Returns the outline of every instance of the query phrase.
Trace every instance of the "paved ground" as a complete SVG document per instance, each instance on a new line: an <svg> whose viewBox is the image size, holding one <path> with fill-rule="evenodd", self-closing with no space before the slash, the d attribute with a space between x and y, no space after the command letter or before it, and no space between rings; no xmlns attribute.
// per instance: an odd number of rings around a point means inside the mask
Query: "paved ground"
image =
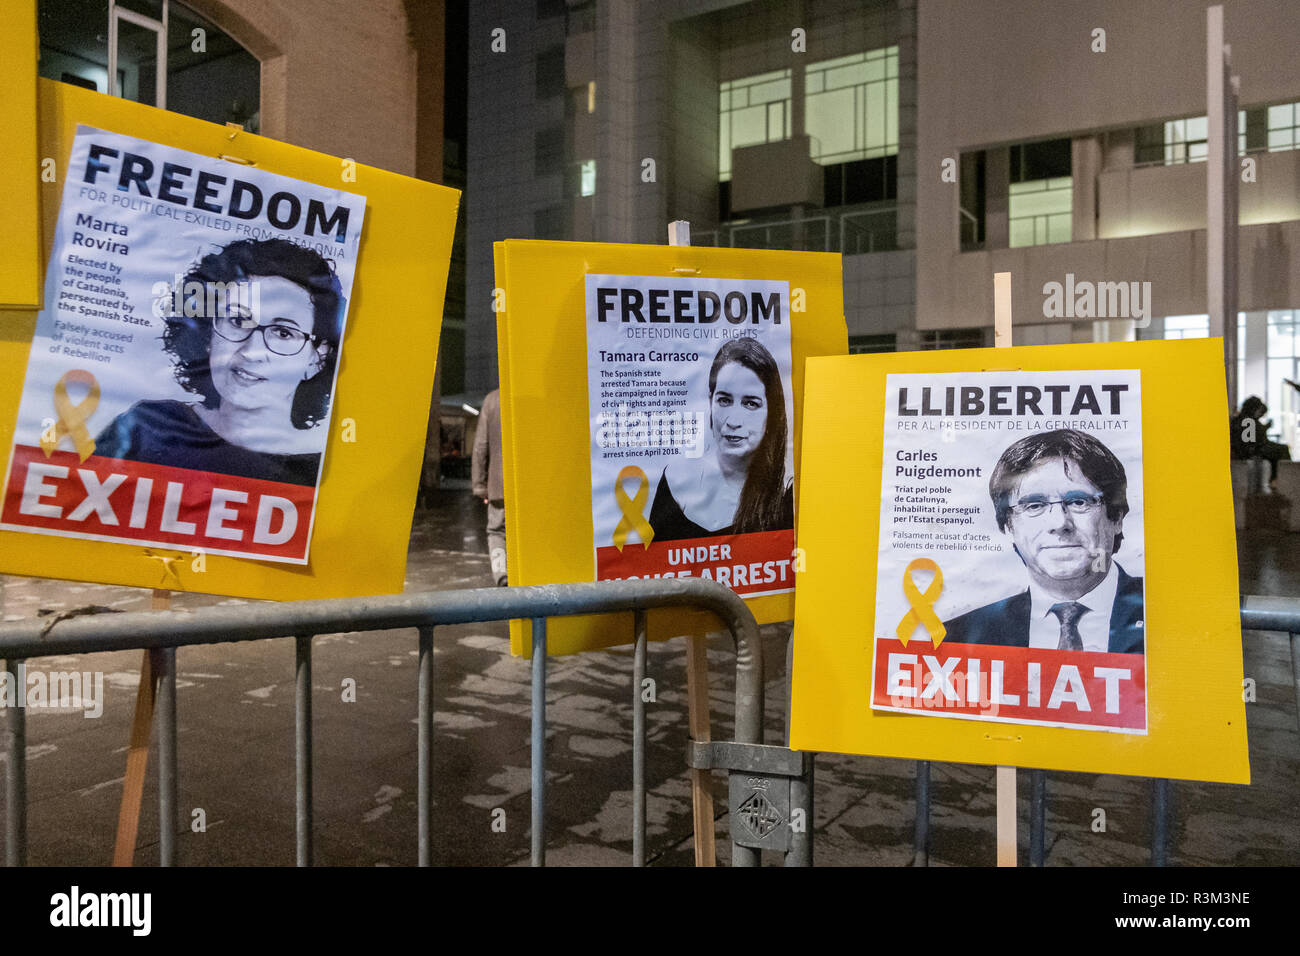
<svg viewBox="0 0 1300 956"><path fill-rule="evenodd" d="M178 656L181 836L178 853L183 864L292 864L294 858L293 643L284 641L180 649ZM320 636L314 657L316 852L320 864L405 866L415 862L416 637L414 631ZM439 629L435 644L434 863L492 866L527 863L529 844L529 666L509 654L504 623ZM630 860L631 656L624 650L553 659L548 683L549 863L626 865ZM138 651L32 661L31 669L103 671L106 699L102 718L28 710L30 859L33 864L103 865L110 859L140 661ZM1258 701L1248 706L1252 786L1176 784L1173 862L1185 865L1300 864L1300 819L1293 799L1300 783L1300 745L1287 644L1282 636L1247 634L1244 672L1256 681ZM914 763L823 754L817 759L815 845L820 865L905 865L911 862ZM1144 865L1149 841L1149 783L1132 778L1054 773L1049 782L1048 865ZM650 647L649 673L657 682L657 700L648 710L648 848L655 865L690 864L690 792L683 757L686 742L683 650L663 643ZM480 506L466 492L446 491L414 521L407 590L485 586L490 583ZM994 859L993 768L945 763L933 767L933 865L985 865ZM3 607L7 621L90 603L132 610L147 608L148 593L132 589L6 577ZM1254 533L1240 544L1243 592L1300 595L1300 555L1294 535ZM765 633L769 704L768 741L779 742L784 720L784 634L774 627ZM709 649L715 740L730 736L730 652L721 641ZM157 860L155 780L149 776L137 863ZM716 780L719 857L727 861L725 785ZM177 595L177 608L240 602L198 595ZM356 702L341 699L345 677L356 681ZM1106 832L1093 832L1096 807L1106 810ZM497 809L504 810L505 832L492 829ZM195 833L190 824L201 815L207 829Z"/></svg>

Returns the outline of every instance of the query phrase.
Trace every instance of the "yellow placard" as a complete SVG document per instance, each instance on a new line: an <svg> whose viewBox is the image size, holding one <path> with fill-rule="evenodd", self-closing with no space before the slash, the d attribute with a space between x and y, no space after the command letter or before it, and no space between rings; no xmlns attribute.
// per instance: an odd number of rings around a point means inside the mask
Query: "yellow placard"
<svg viewBox="0 0 1300 956"><path fill-rule="evenodd" d="M812 359L805 368L802 500L797 530L808 564L798 583L794 638L792 747L801 750L1241 783L1250 782L1246 736L1237 566L1226 426L1228 418L1220 339L923 352ZM877 582L876 571L881 529L884 426L897 401L886 408L886 375L1008 371L1136 370L1141 376L1141 497L1144 509L1146 732L1128 733L873 710L873 641L882 632L876 611L887 587L904 594L913 611L898 621L898 640L912 639L906 651L931 655L942 666L942 642L969 640L969 614L952 621L966 628L953 635L928 609L947 583L933 570L945 563L944 551L906 568L907 579ZM933 403L935 420L945 413L941 388L907 401ZM1077 633L1074 616L1057 604L1062 635ZM1058 502L1045 497L1026 507L1051 515ZM1073 654L1079 645L1063 643L1047 654ZM1025 584L1018 580L987 601ZM1074 503L1082 514L1090 504L1082 498ZM987 470L976 481L992 481Z"/></svg>
<svg viewBox="0 0 1300 956"><path fill-rule="evenodd" d="M3 234L0 238L0 309L39 309L41 300L40 165L37 130L37 60L39 45L37 30L36 0L1 0L0 13L4 27L0 32L0 116L4 123L6 145L0 152L0 181L5 184ZM11 334L0 325L0 336Z"/></svg>
<svg viewBox="0 0 1300 956"><path fill-rule="evenodd" d="M458 197L458 191L151 107L54 82L40 80L40 153L58 159L58 179L42 185L41 206L47 240L41 259L48 257L71 146L78 123L210 156L218 156L304 181L362 194L366 201L364 225L333 403L332 426L319 485L309 564L299 566L8 531L0 532L0 572L278 600L338 597L400 592L403 588L411 518L421 466ZM0 312L0 447L10 448L35 325L36 312Z"/></svg>
<svg viewBox="0 0 1300 956"><path fill-rule="evenodd" d="M501 387L508 574L512 586L595 580L584 280L586 275L693 276L788 281L792 302L798 301L790 323L793 370L796 507L802 507L799 449L804 362L809 356L842 355L847 351L840 256L834 254L712 248L513 240L496 244L498 358ZM555 619L548 624L547 647L553 655L626 644L632 640L632 614ZM662 639L720 629L711 614L666 608L648 615L650 639ZM794 594L783 593L746 599L760 624L791 619ZM512 622L511 647L514 654L531 653L528 623Z"/></svg>

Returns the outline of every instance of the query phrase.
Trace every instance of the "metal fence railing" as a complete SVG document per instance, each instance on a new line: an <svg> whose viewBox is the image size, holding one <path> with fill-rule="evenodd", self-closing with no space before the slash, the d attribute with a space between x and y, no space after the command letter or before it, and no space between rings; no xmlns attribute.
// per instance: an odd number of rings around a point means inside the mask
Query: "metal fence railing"
<svg viewBox="0 0 1300 956"><path fill-rule="evenodd" d="M176 647L296 637L296 824L298 865L311 865L313 813L311 679L312 639L316 634L408 628L418 630L418 862L428 866L432 847L433 639L436 626L525 618L532 621L531 750L531 862L544 866L546 798L545 760L547 620L557 616L634 611L633 714L633 864L644 865L646 850L645 702L640 691L646 665L646 612L656 607L687 606L712 611L735 642L735 740L690 743L686 762L694 768L729 770L729 809L733 866L757 866L763 850L783 852L787 866L813 864L813 754L762 744L764 701L762 649L755 620L742 600L727 587L703 579L666 579L437 592L366 598L80 617L53 623L30 620L0 624L0 654L13 680L27 658L143 648L157 654L159 755L160 863L176 863ZM12 707L7 716L5 811L7 865L25 865L27 853L26 735L23 708ZM1300 599L1247 596L1242 599L1242 630L1288 633L1298 718L1300 722ZM930 763L919 760L916 764L913 866L929 865L931 797ZM1044 865L1048 772L1030 769L1029 865ZM1151 864L1159 867L1167 863L1171 781L1151 780Z"/></svg>
<svg viewBox="0 0 1300 956"><path fill-rule="evenodd" d="M1298 728L1300 725L1300 599L1256 596L1246 596L1242 598L1241 626L1244 631L1288 633L1289 637ZM1157 777L1151 780L1151 866L1165 866L1169 857L1169 843L1172 781ZM1047 771L1035 769L1030 771L1029 861L1031 866L1043 867L1045 852L1045 824L1047 800ZM930 764L925 761L917 761L915 790L916 810L914 833L914 865L928 865L930 842Z"/></svg>
<svg viewBox="0 0 1300 956"><path fill-rule="evenodd" d="M176 863L177 750L176 737L176 647L295 637L296 831L298 866L310 866L313 858L312 723L311 692L312 638L317 634L409 628L418 629L417 843L419 865L430 864L432 840L433 638L437 626L526 618L532 621L532 777L531 856L533 865L545 864L546 625L549 617L634 611L636 674L645 670L647 610L662 607L692 607L714 613L736 645L736 741L749 744L761 743L763 706L762 651L754 618L742 600L730 589L706 579L664 579L435 592L391 596L205 608L197 612L146 612L77 617L48 624L36 619L0 624L0 653L13 680L27 658L133 649L156 651L161 676L158 690L160 861L164 867ZM5 803L6 862L10 867L27 863L27 765L24 709L8 708ZM645 715L639 680L632 684L634 715L634 864L645 864ZM741 847L733 849L734 865L758 865L758 854Z"/></svg>
<svg viewBox="0 0 1300 956"><path fill-rule="evenodd" d="M898 250L898 208L891 202L867 208L835 208L799 218L761 219L755 221L724 223L715 230L699 230L693 235L694 245L747 248L831 252L853 255Z"/></svg>

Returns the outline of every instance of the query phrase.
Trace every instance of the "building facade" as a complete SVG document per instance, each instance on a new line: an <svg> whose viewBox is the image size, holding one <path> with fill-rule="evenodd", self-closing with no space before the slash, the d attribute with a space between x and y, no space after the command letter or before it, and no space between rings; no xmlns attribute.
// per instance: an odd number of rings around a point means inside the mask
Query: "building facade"
<svg viewBox="0 0 1300 956"><path fill-rule="evenodd" d="M1206 334L1206 1L1184 0L1048 2L935 0L538 0L528 3L474 0L470 7L466 387L471 395L496 385L492 243L506 237L661 243L669 220L689 219L695 243L842 252L846 321L854 351L992 345L992 272L1011 271L1017 345ZM1239 389L1274 404L1289 402L1285 378L1296 379L1300 198L1300 72L1287 54L1300 40L1300 21L1290 0L1224 0L1226 35L1239 85L1240 160L1250 160L1239 190ZM1081 282L1105 284L1101 304L1065 308L1046 290Z"/></svg>

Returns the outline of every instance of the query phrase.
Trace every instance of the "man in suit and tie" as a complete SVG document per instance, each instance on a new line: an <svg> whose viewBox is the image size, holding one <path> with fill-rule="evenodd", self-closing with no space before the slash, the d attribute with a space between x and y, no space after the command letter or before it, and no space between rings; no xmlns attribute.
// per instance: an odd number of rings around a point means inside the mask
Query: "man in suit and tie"
<svg viewBox="0 0 1300 956"><path fill-rule="evenodd" d="M1008 446L993 470L989 487L999 529L1010 537L1029 574L1029 588L1017 595L973 610L946 622L945 642L1123 653L1144 653L1143 579L1129 576L1113 558L1123 538L1122 523L1128 512L1126 473L1117 457L1097 439L1071 428L1031 435Z"/></svg>

